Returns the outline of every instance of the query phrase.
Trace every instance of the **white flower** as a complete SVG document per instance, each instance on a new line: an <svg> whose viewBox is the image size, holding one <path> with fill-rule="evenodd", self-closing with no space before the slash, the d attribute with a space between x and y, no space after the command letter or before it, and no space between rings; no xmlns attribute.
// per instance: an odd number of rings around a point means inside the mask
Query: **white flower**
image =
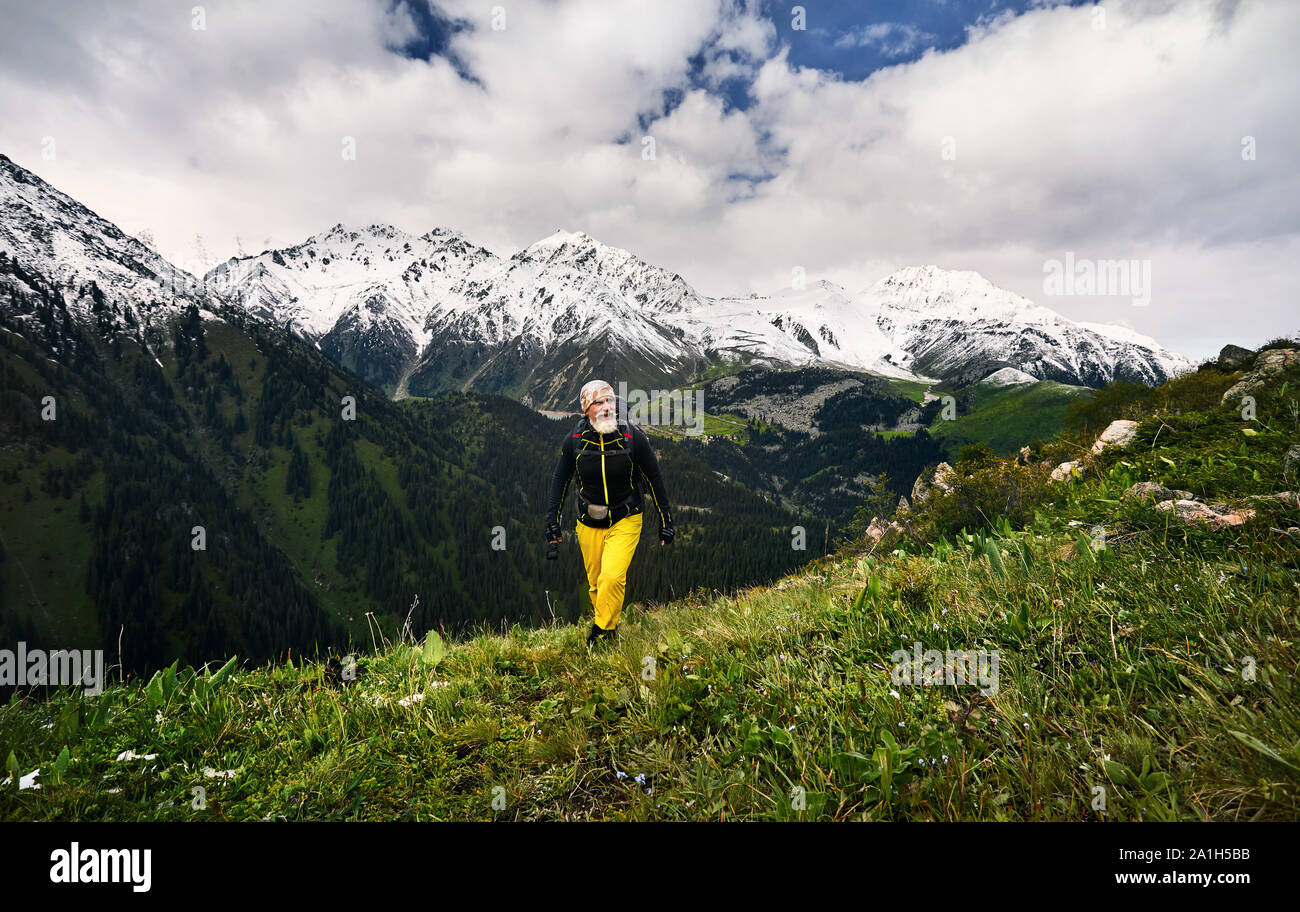
<svg viewBox="0 0 1300 912"><path fill-rule="evenodd" d="M157 754L149 754L145 755L135 754L132 750L128 749L118 755L115 759L116 762L120 762L138 759L150 760L156 758Z"/></svg>
<svg viewBox="0 0 1300 912"><path fill-rule="evenodd" d="M897 699L901 699L900 694L896 691L891 690L890 692L889 690L890 695Z"/></svg>
<svg viewBox="0 0 1300 912"><path fill-rule="evenodd" d="M616 771L616 778L619 780L626 778L627 774L621 771Z"/></svg>
<svg viewBox="0 0 1300 912"><path fill-rule="evenodd" d="M30 789L41 789L41 785L35 781L40 775L41 769L37 768L27 775L20 777L19 786L19 790Z"/></svg>
<svg viewBox="0 0 1300 912"><path fill-rule="evenodd" d="M404 706L409 706L416 702L422 701L424 694L422 693L418 693L405 697L398 701L399 705Z"/></svg>
<svg viewBox="0 0 1300 912"><path fill-rule="evenodd" d="M232 770L219 771L205 766L202 771L204 776L210 778L232 778L236 771Z"/></svg>

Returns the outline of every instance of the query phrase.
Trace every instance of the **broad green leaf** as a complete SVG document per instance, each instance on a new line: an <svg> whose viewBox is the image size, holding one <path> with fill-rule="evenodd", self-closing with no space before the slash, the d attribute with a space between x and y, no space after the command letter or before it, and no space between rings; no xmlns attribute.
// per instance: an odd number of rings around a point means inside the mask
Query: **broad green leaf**
<svg viewBox="0 0 1300 912"><path fill-rule="evenodd" d="M1295 771L1300 773L1300 767L1284 758L1273 749L1267 745L1250 735L1236 730L1228 730L1230 734L1249 747L1266 757Z"/></svg>
<svg viewBox="0 0 1300 912"><path fill-rule="evenodd" d="M216 673L211 676L209 683L213 687L219 686L224 680L230 676L236 664L238 657L233 655Z"/></svg>
<svg viewBox="0 0 1300 912"><path fill-rule="evenodd" d="M444 655L444 647L440 635L435 631L429 631L425 643L421 657L423 664L434 667L441 661Z"/></svg>

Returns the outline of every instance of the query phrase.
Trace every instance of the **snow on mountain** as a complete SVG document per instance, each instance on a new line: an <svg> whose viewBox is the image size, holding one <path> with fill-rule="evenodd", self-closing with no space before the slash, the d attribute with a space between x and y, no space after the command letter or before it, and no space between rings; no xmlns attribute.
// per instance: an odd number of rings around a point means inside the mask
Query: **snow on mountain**
<svg viewBox="0 0 1300 912"><path fill-rule="evenodd" d="M682 313L673 319L687 334L697 337L704 348L734 355L747 354L758 358L798 365L820 363L862 369L890 377L913 378L913 374L901 365L909 356L870 319L866 319L858 303L833 282L816 281L801 289L783 289L770 297L722 298L706 302L703 307Z"/></svg>
<svg viewBox="0 0 1300 912"><path fill-rule="evenodd" d="M644 359L668 376L703 361L745 357L777 365L829 364L900 378L960 377L984 367L971 381L1005 365L1037 378L1098 386L1116 378L1154 383L1190 367L1188 360L1164 351L1152 339L1074 322L973 272L924 265L901 268L855 295L825 280L763 296L710 298L700 295L681 277L580 232L558 231L503 260L446 232L416 239L383 225L352 232L338 227L299 246L224 265L235 299L250 309L319 337L336 332L346 313L353 324L384 325L385 343L368 341L365 348L389 350L392 359L409 361L413 352L422 372L453 349L469 343L497 347L518 364L507 372L497 354L458 375L468 387L482 372L519 374L525 361L545 364L547 355L564 349L563 367L569 368L574 348L598 343L603 350Z"/></svg>
<svg viewBox="0 0 1300 912"><path fill-rule="evenodd" d="M1006 367L992 373L979 382L983 384L1000 387L1025 385L1039 382L1038 378L1011 367Z"/></svg>
<svg viewBox="0 0 1300 912"><path fill-rule="evenodd" d="M558 231L505 259L443 227L417 237L388 225L336 226L297 245L229 260L209 272L199 288L195 279L40 179L0 155L0 250L13 270L28 270L62 290L72 312L148 323L153 313L171 313L193 300L219 309L228 303L308 337L326 354L376 384L399 389L414 376L419 393L444 388L477 388L518 396L534 393L540 405L568 399L579 375L595 371L641 383L685 381L710 362L744 358L775 365L827 364L901 378L945 378L969 383L1007 366L1039 379L1097 386L1114 379L1154 383L1191 368L1190 361L1123 327L1075 323L974 273L925 265L901 268L856 294L825 281L764 296L710 298L699 294L680 276L580 232Z"/></svg>
<svg viewBox="0 0 1300 912"><path fill-rule="evenodd" d="M94 315L105 325L123 324L148 325L161 316L175 313L192 301L200 301L197 279L171 265L163 257L0 153L0 253L30 277L38 276L61 293L71 315L84 319Z"/></svg>
<svg viewBox="0 0 1300 912"><path fill-rule="evenodd" d="M421 349L430 342L429 318L449 315L478 269L500 262L492 253L443 228L416 237L386 224L351 229L340 224L297 245L244 258L233 258L209 271L204 285L254 314L292 328L317 341L342 324L355 330L378 329L405 334Z"/></svg>

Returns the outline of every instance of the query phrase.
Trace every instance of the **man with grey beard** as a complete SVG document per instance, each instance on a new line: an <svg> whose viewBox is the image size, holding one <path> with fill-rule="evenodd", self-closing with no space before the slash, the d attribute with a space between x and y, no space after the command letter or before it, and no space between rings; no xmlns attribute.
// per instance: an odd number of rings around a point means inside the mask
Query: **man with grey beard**
<svg viewBox="0 0 1300 912"><path fill-rule="evenodd" d="M587 639L589 645L613 635L620 617L626 586L626 574L642 531L644 501L636 481L646 482L660 523L659 537L661 546L671 544L675 535L670 506L659 467L646 434L639 428L618 422L613 388L603 380L593 380L582 387L580 400L585 417L566 438L553 475L546 530L549 560L558 557L556 545L562 540L560 518L565 494L575 472L579 478L577 532L596 618Z"/></svg>

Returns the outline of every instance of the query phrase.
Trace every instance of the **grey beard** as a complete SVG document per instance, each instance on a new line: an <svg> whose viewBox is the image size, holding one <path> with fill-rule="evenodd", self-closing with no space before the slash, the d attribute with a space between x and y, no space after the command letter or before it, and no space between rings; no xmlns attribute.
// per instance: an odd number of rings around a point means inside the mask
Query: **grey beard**
<svg viewBox="0 0 1300 912"><path fill-rule="evenodd" d="M599 433L606 434L616 431L618 426L617 417L613 415L606 417L602 417L599 415L591 420L592 427Z"/></svg>

